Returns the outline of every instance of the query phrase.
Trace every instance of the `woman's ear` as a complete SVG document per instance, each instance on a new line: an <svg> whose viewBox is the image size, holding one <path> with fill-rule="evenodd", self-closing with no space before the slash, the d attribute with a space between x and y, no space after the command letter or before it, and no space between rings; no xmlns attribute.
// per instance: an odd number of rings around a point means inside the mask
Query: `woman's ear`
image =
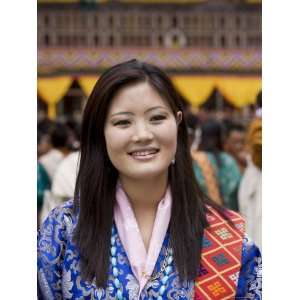
<svg viewBox="0 0 300 300"><path fill-rule="evenodd" d="M177 126L181 123L182 119L182 111L178 111L176 115L176 122Z"/></svg>

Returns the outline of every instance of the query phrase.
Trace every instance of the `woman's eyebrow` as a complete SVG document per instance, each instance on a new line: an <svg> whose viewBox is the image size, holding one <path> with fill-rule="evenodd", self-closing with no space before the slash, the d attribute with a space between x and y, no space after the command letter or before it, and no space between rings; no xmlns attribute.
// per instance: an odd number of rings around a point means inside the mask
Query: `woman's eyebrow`
<svg viewBox="0 0 300 300"><path fill-rule="evenodd" d="M168 108L163 106L154 106L156 107L152 107L146 110L145 113L149 112L149 111L157 109L161 109L168 110Z"/></svg>
<svg viewBox="0 0 300 300"><path fill-rule="evenodd" d="M123 112L122 110L121 112L117 112L110 115L110 117L116 116L119 115L134 115L134 113L125 111ZM156 107L152 107L146 110L145 113L149 113L147 112L157 109L161 109L168 110L168 108L163 106L154 106Z"/></svg>
<svg viewBox="0 0 300 300"><path fill-rule="evenodd" d="M111 114L110 117L112 117L118 115L135 115L131 112L125 112L127 111L123 112L119 112Z"/></svg>

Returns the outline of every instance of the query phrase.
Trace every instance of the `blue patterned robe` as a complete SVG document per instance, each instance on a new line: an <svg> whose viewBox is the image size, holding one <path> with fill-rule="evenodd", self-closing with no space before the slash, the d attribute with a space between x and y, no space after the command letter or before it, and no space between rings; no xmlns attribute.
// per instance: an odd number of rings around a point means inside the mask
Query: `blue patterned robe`
<svg viewBox="0 0 300 300"><path fill-rule="evenodd" d="M72 214L73 202L69 201L60 207L54 209L43 224L38 235L38 299L74 299L116 299L116 289L113 283L112 267L110 265L108 283L105 289L97 288L94 281L89 282L82 279L80 269L80 256L76 247L72 241L72 235L78 218ZM236 299L253 300L261 299L261 256L258 248L245 236L243 240L242 261L242 265L238 281L238 285ZM124 299L138 299L139 289L139 285L132 271L125 251L117 234L116 242L117 248L117 266L120 272L118 278L121 283L121 287ZM173 270L166 284L166 290L162 299L176 299L180 300L189 299L193 299L194 291L194 282L181 282L173 262ZM140 295L140 299L156 299L159 294L158 292L161 285L161 281L163 274L156 279L147 283ZM169 237L167 232L153 274L157 274L160 270L166 253Z"/></svg>

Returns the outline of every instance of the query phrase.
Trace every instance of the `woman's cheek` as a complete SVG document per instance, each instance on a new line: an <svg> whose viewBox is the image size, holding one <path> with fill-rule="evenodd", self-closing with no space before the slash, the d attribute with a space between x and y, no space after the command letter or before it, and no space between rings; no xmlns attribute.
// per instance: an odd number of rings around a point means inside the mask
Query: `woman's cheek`
<svg viewBox="0 0 300 300"><path fill-rule="evenodd" d="M107 149L109 152L113 151L117 148L119 147L120 142L119 135L114 129L110 128L105 131L105 137Z"/></svg>
<svg viewBox="0 0 300 300"><path fill-rule="evenodd" d="M169 126L161 126L157 131L157 135L156 135L162 143L167 144L176 144L177 140L177 128L176 123L172 124L165 124Z"/></svg>

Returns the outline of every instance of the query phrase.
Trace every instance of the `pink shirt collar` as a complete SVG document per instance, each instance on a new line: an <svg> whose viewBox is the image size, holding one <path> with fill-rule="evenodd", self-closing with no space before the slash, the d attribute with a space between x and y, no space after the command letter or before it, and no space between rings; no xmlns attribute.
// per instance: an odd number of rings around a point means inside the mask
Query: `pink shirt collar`
<svg viewBox="0 0 300 300"><path fill-rule="evenodd" d="M147 282L147 276L151 275L153 271L161 249L169 225L171 214L171 210L172 200L169 186L167 189L164 198L159 203L157 210L154 224L151 238L147 254L133 210L127 196L120 184L118 182L116 194L116 205L114 211L114 218L120 239L128 257L132 270L140 285L139 295Z"/></svg>

